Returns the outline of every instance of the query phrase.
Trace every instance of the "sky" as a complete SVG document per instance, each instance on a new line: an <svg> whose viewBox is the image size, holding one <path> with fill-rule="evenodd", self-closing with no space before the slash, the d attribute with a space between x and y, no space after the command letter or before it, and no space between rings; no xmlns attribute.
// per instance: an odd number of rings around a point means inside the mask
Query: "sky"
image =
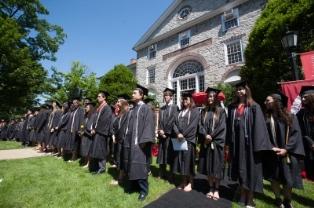
<svg viewBox="0 0 314 208"><path fill-rule="evenodd" d="M67 36L63 45L61 45L56 55L57 59L55 62L47 61L42 62L43 66L48 70L52 67L56 67L58 71L66 72L70 70L73 61L77 61L87 66L87 73L95 72L99 76L103 75L118 64L123 64L128 65L131 58L136 58L136 52L132 49L135 44L141 37L169 6L173 0L41 0L41 2L49 12L49 15L45 17L49 23L58 25L62 27Z"/></svg>

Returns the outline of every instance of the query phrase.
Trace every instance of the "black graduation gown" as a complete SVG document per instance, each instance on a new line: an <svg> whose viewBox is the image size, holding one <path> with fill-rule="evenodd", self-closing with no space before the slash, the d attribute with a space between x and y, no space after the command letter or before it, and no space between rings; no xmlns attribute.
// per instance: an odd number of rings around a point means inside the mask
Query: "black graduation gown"
<svg viewBox="0 0 314 208"><path fill-rule="evenodd" d="M3 140L7 140L7 129L8 127L7 126L9 125L5 124L2 126L1 133L1 139Z"/></svg>
<svg viewBox="0 0 314 208"><path fill-rule="evenodd" d="M242 116L237 118L236 111L237 106L231 104L228 108L227 130L226 143L229 147L229 151L231 160L230 174L231 180L239 182L240 186L254 192L263 192L263 178L262 161L263 151L271 150L272 146L270 142L264 117L260 107L257 103L253 103L250 107L246 107Z"/></svg>
<svg viewBox="0 0 314 208"><path fill-rule="evenodd" d="M38 128L38 138L37 142L42 143L40 142L45 142L46 140L47 133L48 129L47 131L48 125L47 127L48 122L49 114L50 116L50 111L48 110L44 110L39 113Z"/></svg>
<svg viewBox="0 0 314 208"><path fill-rule="evenodd" d="M57 138L56 147L59 148L64 148L66 141L68 140L70 136L70 132L68 128L70 120L70 116L71 112L65 112L67 113L63 113L59 121L58 125Z"/></svg>
<svg viewBox="0 0 314 208"><path fill-rule="evenodd" d="M154 141L155 133L155 124L153 116L153 112L149 106L142 102L139 102L130 112L127 121L127 127L125 139L126 146L130 146L128 169L128 176L130 180L147 179L149 170L148 168L149 160L151 153L151 145Z"/></svg>
<svg viewBox="0 0 314 208"><path fill-rule="evenodd" d="M159 152L158 150L157 163L160 164L172 164L173 154L173 149L172 145L171 138L176 138L176 134L173 130L173 126L178 115L178 107L175 103L170 105L164 105L164 106L160 108L159 114L159 118L158 127L159 129L164 131L166 138L159 136L158 135Z"/></svg>
<svg viewBox="0 0 314 208"><path fill-rule="evenodd" d="M188 146L188 150L184 151L173 151L173 172L178 174L187 176L191 176L195 175L195 148L197 131L200 114L198 108L191 108L183 117L183 111L180 112L176 119L175 123L173 127L175 134L178 135L179 133L183 134L184 138L187 142Z"/></svg>
<svg viewBox="0 0 314 208"><path fill-rule="evenodd" d="M93 128L93 124L95 119L96 113L94 113L89 117L85 117L84 126L84 131L81 142L80 152L81 156L86 157L88 156L91 150L90 151L92 144L92 138L91 131Z"/></svg>
<svg viewBox="0 0 314 208"><path fill-rule="evenodd" d="M80 138L79 134L82 129L83 131L84 123L84 109L80 107L78 107L71 112L68 124L69 135L65 142L64 149L64 150L69 151L76 151L81 141L80 142Z"/></svg>
<svg viewBox="0 0 314 208"><path fill-rule="evenodd" d="M278 181L285 185L289 187L298 188L303 188L302 179L300 174L301 170L299 166L299 161L304 155L304 150L300 128L297 120L296 116L292 115L292 125L289 129L288 141L286 144L286 136L287 126L281 121L274 119L275 126L276 138L274 138L272 132L271 128L270 119L267 119L266 122L269 134L273 147L283 148L288 151L289 158L291 162L287 164L287 157L278 156L273 152L266 155L267 160L264 164L264 168L265 178Z"/></svg>
<svg viewBox="0 0 314 208"><path fill-rule="evenodd" d="M112 123L112 113L111 109L109 105L105 105L101 110L100 112L96 112L95 121L93 127L95 130L95 134L94 136L90 154L90 157L93 158L101 160L107 159L106 158L109 152L108 151L108 146L110 137L111 139L112 126L111 121Z"/></svg>
<svg viewBox="0 0 314 208"><path fill-rule="evenodd" d="M307 175L307 177L311 179L312 180L314 180L314 150L311 148L314 143L314 120L310 119L310 113L306 112L303 108L298 113L297 115L301 130L304 145L305 153L305 168Z"/></svg>
<svg viewBox="0 0 314 208"><path fill-rule="evenodd" d="M34 137L34 131L35 133L34 125L36 117L37 116L33 115L29 117L29 120L27 126L28 136L28 140L32 142Z"/></svg>
<svg viewBox="0 0 314 208"><path fill-rule="evenodd" d="M199 137L200 147L199 162L198 169L199 173L209 176L215 177L221 179L223 175L224 155L224 148L226 132L226 114L223 108L218 108L218 113L217 117L213 123L214 112L206 109L202 110L201 116L199 124ZM207 134L212 137L212 142L208 144L203 143Z"/></svg>
<svg viewBox="0 0 314 208"><path fill-rule="evenodd" d="M118 169L123 170L127 173L127 168L129 152L130 148L124 140L125 140L125 133L127 126L128 114L129 116L128 112L125 112L124 114L114 118L113 121L113 133L115 136L116 143L115 146L114 156L116 163Z"/></svg>
<svg viewBox="0 0 314 208"><path fill-rule="evenodd" d="M53 112L54 114L54 116L53 116L49 130L49 135L50 133L49 140L48 144L50 145L54 145L52 146L56 147L58 138L57 137L58 132L56 131L56 127L57 127L62 115L62 111L60 110ZM54 131L51 133L52 128Z"/></svg>

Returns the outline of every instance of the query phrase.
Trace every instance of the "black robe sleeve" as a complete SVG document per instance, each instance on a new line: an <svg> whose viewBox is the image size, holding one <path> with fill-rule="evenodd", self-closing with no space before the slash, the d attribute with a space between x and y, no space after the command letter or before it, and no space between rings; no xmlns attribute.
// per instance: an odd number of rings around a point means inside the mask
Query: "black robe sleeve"
<svg viewBox="0 0 314 208"><path fill-rule="evenodd" d="M138 144L148 143L152 143L154 142L155 134L155 123L154 116L153 112L150 107L145 104L144 103L142 109L139 110L142 112L139 112L139 122L141 122L143 126L141 129L142 129L142 131L141 133L139 132ZM140 124L139 125L140 127Z"/></svg>
<svg viewBox="0 0 314 208"><path fill-rule="evenodd" d="M273 146L272 145L270 141L266 124L263 113L262 112L260 106L256 103L251 106L251 115L250 120L252 123L253 151L256 152L264 150L271 150Z"/></svg>
<svg viewBox="0 0 314 208"><path fill-rule="evenodd" d="M290 127L289 134L288 142L285 147L285 148L289 153L296 154L302 156L304 156L305 155L304 148L302 140L301 131L296 116L292 115L292 126Z"/></svg>

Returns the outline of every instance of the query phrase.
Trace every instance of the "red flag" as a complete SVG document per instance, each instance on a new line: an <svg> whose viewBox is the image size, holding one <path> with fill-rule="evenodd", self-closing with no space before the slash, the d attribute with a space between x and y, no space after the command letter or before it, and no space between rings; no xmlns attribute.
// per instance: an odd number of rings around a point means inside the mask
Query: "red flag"
<svg viewBox="0 0 314 208"><path fill-rule="evenodd" d="M300 58L302 63L304 75L304 79L307 80L309 80L314 79L314 51L310 51L308 52L302 53L300 54Z"/></svg>

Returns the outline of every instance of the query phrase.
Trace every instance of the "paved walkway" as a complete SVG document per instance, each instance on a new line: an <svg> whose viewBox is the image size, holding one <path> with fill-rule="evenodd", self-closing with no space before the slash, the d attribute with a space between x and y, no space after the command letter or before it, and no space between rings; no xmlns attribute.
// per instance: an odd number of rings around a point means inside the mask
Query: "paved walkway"
<svg viewBox="0 0 314 208"><path fill-rule="evenodd" d="M6 160L17 159L21 159L35 157L46 156L46 154L45 153L41 153L35 152L37 151L32 148L26 148L22 149L18 149L4 150L0 150L0 160Z"/></svg>

